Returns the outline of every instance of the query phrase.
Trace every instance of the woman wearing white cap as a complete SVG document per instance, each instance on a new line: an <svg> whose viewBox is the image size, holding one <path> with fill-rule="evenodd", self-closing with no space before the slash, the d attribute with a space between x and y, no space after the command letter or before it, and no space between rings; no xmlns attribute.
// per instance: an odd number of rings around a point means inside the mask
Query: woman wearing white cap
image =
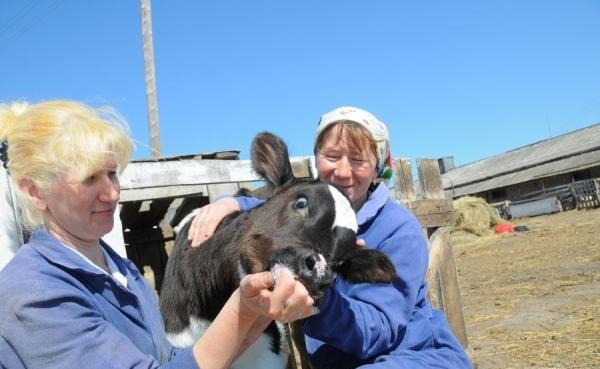
<svg viewBox="0 0 600 369"><path fill-rule="evenodd" d="M307 349L316 368L471 368L471 364L460 344L452 334L443 313L432 309L426 297L428 287L424 277L428 266L428 248L419 223L413 215L390 198L387 186L382 181L391 177L391 156L388 131L385 125L369 112L353 107L341 107L321 116L316 132L314 150L319 179L342 189L349 198L356 213L359 227L357 236L368 247L383 251L396 266L398 278L394 284L350 284L338 278L319 306L320 313L304 320ZM238 210L247 211L257 206L263 201L250 198L224 198L203 209L194 221L190 234L193 244L198 245L207 235L211 234L225 215Z"/></svg>

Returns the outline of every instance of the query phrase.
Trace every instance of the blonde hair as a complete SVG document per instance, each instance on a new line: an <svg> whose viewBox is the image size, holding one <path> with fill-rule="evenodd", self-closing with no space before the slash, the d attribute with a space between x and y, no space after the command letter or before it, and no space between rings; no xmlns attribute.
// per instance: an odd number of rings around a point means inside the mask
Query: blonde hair
<svg viewBox="0 0 600 369"><path fill-rule="evenodd" d="M7 143L7 168L14 185L21 178L29 179L41 189L48 189L59 177L69 175L69 179L79 182L105 167L107 156L111 154L117 165L119 174L123 171L128 162L133 149L133 143L126 132L128 127L124 119L111 107L95 108L73 101L49 101L31 105L21 101L10 105L0 104L0 140ZM42 215L31 203L27 195L18 191L24 221L26 226L33 228L41 224L43 220Z"/></svg>

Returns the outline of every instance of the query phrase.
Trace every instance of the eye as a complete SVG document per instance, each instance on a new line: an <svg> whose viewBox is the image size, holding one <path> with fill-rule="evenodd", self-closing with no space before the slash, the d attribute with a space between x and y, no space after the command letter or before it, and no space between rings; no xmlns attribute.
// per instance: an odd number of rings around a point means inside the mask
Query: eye
<svg viewBox="0 0 600 369"><path fill-rule="evenodd" d="M96 180L96 176L95 175L91 175L87 177L82 181L82 183L87 184L92 184Z"/></svg>
<svg viewBox="0 0 600 369"><path fill-rule="evenodd" d="M308 200L304 197L300 197L296 200L295 207L297 209L303 209L307 207L308 205Z"/></svg>

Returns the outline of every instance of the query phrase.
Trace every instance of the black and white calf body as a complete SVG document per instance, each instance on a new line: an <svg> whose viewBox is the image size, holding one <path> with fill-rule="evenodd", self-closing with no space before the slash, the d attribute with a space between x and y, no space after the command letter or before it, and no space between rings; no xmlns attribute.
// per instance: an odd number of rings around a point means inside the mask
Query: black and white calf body
<svg viewBox="0 0 600 369"><path fill-rule="evenodd" d="M270 196L264 204L250 212L238 213L224 220L219 226L215 234L199 248L191 248L187 239L190 221L183 226L177 236L174 248L169 258L160 295L160 303L169 339L176 347L190 347L201 335L223 306L244 275L267 270L279 265L289 268L306 287L317 303L332 282L334 273L351 282L358 283L366 282L389 283L396 278L395 269L385 255L375 250L357 248L356 243L357 225L355 215L347 198L335 187L313 180L301 180L293 177L285 143L271 133L261 133L254 139L252 147L252 164L255 171L265 179ZM284 368L284 362L281 348L282 336L276 324L271 324L260 338L233 364L231 368Z"/></svg>

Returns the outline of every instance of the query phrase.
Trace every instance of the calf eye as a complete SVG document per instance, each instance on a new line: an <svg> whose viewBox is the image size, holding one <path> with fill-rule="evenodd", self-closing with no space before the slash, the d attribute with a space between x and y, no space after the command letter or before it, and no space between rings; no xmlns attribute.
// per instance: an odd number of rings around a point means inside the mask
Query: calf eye
<svg viewBox="0 0 600 369"><path fill-rule="evenodd" d="M295 207L297 209L303 209L307 207L308 205L308 200L304 197L300 197L296 200Z"/></svg>

